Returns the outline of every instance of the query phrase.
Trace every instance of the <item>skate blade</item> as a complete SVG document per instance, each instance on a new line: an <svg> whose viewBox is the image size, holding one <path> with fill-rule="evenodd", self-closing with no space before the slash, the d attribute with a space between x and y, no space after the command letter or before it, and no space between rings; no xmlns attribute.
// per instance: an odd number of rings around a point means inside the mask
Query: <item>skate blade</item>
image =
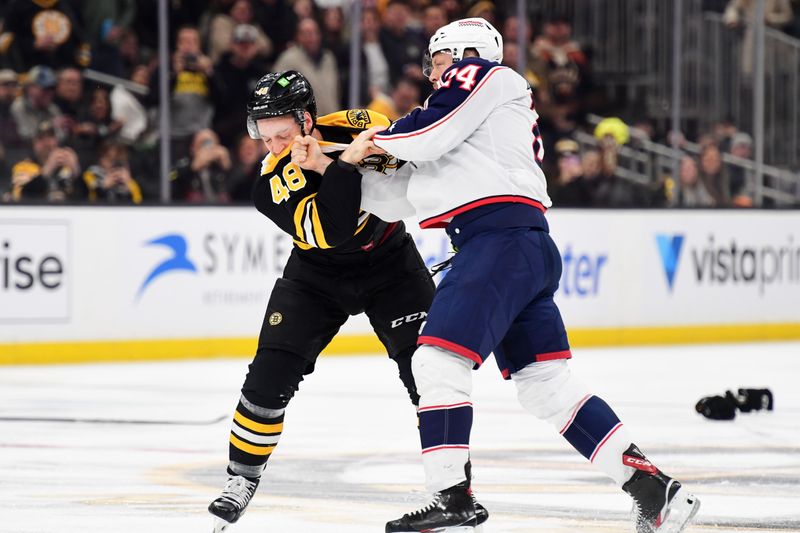
<svg viewBox="0 0 800 533"><path fill-rule="evenodd" d="M700 501L692 494L680 489L670 504L668 513L664 522L657 530L658 533L679 533L683 531L688 524L698 512L700 505Z"/></svg>
<svg viewBox="0 0 800 533"><path fill-rule="evenodd" d="M213 533L222 533L226 531L231 524L228 522L218 517L214 517L214 526Z"/></svg>
<svg viewBox="0 0 800 533"><path fill-rule="evenodd" d="M433 529L425 530L425 533L482 533L482 526L451 526L453 527L437 528ZM402 532L394 532L397 533L420 533L417 531L404 531Z"/></svg>

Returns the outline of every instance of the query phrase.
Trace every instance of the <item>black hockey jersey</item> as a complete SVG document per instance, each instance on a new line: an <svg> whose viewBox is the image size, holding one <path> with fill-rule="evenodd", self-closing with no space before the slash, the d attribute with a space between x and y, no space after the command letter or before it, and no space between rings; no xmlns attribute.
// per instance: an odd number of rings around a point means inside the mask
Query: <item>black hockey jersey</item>
<svg viewBox="0 0 800 533"><path fill-rule="evenodd" d="M402 223L388 223L360 209L361 195L361 174L343 169L335 163L330 164L323 175L302 169L291 163L291 145L278 155L268 154L262 163L261 175L256 182L253 193L255 205L260 212L269 218L293 238L298 253L326 261L334 260L337 255L370 251L384 242L391 234L403 229ZM338 112L320 117L315 127L323 137L319 144L324 152L335 160L345 145L350 143L361 131L377 125L389 126L390 122L385 116L368 110L357 109ZM368 157L359 163L362 168L383 172L390 171L397 166L396 159L385 155Z"/></svg>

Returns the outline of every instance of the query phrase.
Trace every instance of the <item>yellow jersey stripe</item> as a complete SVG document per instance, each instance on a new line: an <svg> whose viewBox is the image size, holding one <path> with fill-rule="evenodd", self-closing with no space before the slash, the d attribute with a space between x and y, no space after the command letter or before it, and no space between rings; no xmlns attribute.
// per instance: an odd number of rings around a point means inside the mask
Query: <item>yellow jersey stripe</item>
<svg viewBox="0 0 800 533"><path fill-rule="evenodd" d="M358 227L354 234L355 235L356 235L363 230L366 226L370 219L370 218L369 214L364 220L362 224Z"/></svg>
<svg viewBox="0 0 800 533"><path fill-rule="evenodd" d="M247 429L260 433L280 433L283 429L283 423L273 424L264 424L256 422L247 418L238 411L234 412L234 420Z"/></svg>
<svg viewBox="0 0 800 533"><path fill-rule="evenodd" d="M300 201L296 207L294 215L295 233L298 239L304 242L308 241L303 228L303 221L306 205L317 193L313 193Z"/></svg>
<svg viewBox="0 0 800 533"><path fill-rule="evenodd" d="M230 439L230 443L234 445L237 448L247 453L254 455L259 455L261 456L270 455L276 446L277 445L263 446L256 446L245 442L236 437L235 435L231 434Z"/></svg>
<svg viewBox="0 0 800 533"><path fill-rule="evenodd" d="M312 204L311 213L313 230L315 239L319 248L324 249L331 248L331 246L326 242L320 218L317 209L316 203L314 201Z"/></svg>

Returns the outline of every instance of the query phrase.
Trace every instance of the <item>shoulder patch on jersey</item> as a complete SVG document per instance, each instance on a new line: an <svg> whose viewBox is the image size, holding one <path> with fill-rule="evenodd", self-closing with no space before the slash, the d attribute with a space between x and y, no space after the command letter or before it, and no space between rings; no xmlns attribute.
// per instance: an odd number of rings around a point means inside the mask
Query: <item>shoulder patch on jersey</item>
<svg viewBox="0 0 800 533"><path fill-rule="evenodd" d="M362 129L366 128L370 121L369 112L365 109L352 109L348 110L346 115L349 123L353 126L357 128Z"/></svg>
<svg viewBox="0 0 800 533"><path fill-rule="evenodd" d="M376 125L383 125L388 126L390 123L389 119L380 113L365 109L350 109L333 113L319 117L317 121L318 126L325 127L341 127L353 129L363 130Z"/></svg>

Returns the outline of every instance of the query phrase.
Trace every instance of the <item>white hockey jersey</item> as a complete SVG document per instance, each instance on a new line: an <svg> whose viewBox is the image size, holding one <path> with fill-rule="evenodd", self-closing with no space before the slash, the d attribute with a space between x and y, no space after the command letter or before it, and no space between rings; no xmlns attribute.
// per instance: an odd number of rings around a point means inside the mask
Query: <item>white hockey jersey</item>
<svg viewBox="0 0 800 533"><path fill-rule="evenodd" d="M443 75L440 87L431 95L424 108L417 109L393 123L388 130L375 136L375 144L396 157L410 162L391 176L366 175L362 181L362 208L386 220L396 220L412 215L411 205L423 227L444 227L456 215L482 205L504 202L525 203L544 210L552 204L547 193L545 176L539 165L543 152L529 84L512 69L478 58L467 58L451 66Z"/></svg>

